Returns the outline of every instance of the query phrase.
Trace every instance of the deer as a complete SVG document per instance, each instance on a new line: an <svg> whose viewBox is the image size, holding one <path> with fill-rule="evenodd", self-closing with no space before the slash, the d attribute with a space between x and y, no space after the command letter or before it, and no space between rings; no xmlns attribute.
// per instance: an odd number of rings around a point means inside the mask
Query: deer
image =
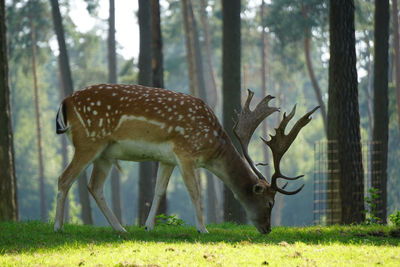
<svg viewBox="0 0 400 267"><path fill-rule="evenodd" d="M269 103L274 97L268 95L258 103L254 110L249 109L254 93L248 89L248 97L237 119L233 132L238 139L242 150L243 157L235 147L212 110L200 99L186 94L164 89L147 87L139 85L109 84L97 84L76 91L62 100L56 116L56 134L66 134L74 148L73 158L58 179L58 189L54 231L58 231L62 228L65 202L68 191L75 180L89 165L94 164L88 185L88 189L108 222L116 232L126 232L106 202L103 190L105 181L113 165L118 166L118 160L139 161L158 161L159 165L152 204L145 225L147 231L154 229L156 213L161 199L165 193L173 170L177 166L180 171L194 207L196 228L199 233L208 233L205 224L199 184L196 169L205 168L217 176L233 192L235 197L243 206L248 217L260 233L265 234L271 232L271 211L274 205L274 199L277 192L287 195L296 194L302 190L304 184L295 191L285 191L286 184L278 188L277 179L292 181L304 176L288 177L280 172L280 160L295 139L300 130L312 120L310 116L318 107L307 113L296 122L289 133L285 134L285 127L295 114L296 105L288 115L284 114L276 133L269 141L261 139L272 150L274 171L269 183L251 159L248 152L248 144L257 126L267 117L281 109L274 107L269 107Z"/></svg>

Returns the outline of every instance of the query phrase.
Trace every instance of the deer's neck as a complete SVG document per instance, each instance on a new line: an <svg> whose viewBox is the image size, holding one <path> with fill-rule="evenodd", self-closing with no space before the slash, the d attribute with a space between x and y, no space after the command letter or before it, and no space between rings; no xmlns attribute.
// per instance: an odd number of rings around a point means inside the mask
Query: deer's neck
<svg viewBox="0 0 400 267"><path fill-rule="evenodd" d="M215 155L208 163L205 167L215 174L217 176L231 189L235 196L238 200L243 201L252 193L252 189L253 185L257 183L257 179L243 159L239 154L231 142L229 141L226 145L222 146Z"/></svg>

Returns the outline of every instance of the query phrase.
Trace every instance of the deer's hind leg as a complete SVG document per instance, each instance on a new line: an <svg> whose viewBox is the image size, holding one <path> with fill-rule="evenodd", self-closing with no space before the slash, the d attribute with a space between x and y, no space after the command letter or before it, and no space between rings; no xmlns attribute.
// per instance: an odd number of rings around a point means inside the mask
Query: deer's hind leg
<svg viewBox="0 0 400 267"><path fill-rule="evenodd" d="M60 230L63 224L63 220L65 203L66 197L70 188L73 183L78 177L93 161L99 153L100 149L96 150L93 149L89 150L82 150L76 149L72 160L64 171L61 175L58 180L58 186L57 203L55 221L54 227L54 231Z"/></svg>
<svg viewBox="0 0 400 267"><path fill-rule="evenodd" d="M120 223L115 215L109 207L106 201L104 194L104 183L109 173L112 166L110 160L100 157L93 163L93 168L91 177L88 186L88 188L95 200L97 204L109 223L115 231L120 232L127 232L124 228Z"/></svg>

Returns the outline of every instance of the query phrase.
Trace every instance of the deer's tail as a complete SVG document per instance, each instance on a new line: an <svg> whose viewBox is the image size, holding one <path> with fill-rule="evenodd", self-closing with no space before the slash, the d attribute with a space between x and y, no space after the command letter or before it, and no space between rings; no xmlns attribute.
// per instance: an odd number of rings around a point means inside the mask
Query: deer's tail
<svg viewBox="0 0 400 267"><path fill-rule="evenodd" d="M58 134L62 134L69 130L70 127L67 124L67 114L66 105L64 101L60 104L56 117L56 133Z"/></svg>

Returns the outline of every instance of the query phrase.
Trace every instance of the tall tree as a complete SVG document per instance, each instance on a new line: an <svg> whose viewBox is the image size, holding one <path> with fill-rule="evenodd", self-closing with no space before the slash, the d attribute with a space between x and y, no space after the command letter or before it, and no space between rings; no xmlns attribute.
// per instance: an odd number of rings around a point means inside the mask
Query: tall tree
<svg viewBox="0 0 400 267"><path fill-rule="evenodd" d="M311 39L312 41L311 27L305 23L304 30L304 50L306 62L307 70L314 90L318 103L320 107L322 117L324 125L325 131L327 131L327 118L325 104L323 100L321 90L319 86L319 84L314 72L314 69L311 58ZM308 14L307 8L310 8L303 3L302 4L302 13L304 20L307 20Z"/></svg>
<svg viewBox="0 0 400 267"><path fill-rule="evenodd" d="M139 56L139 71L138 84L146 86L152 86L152 25L151 2L148 0L139 0L139 10L138 14L139 18L140 45ZM138 210L139 225L144 225L147 216L149 212L153 197L155 180L154 173L154 162L141 162L139 169L139 187Z"/></svg>
<svg viewBox="0 0 400 267"><path fill-rule="evenodd" d="M39 95L37 65L36 57L37 55L35 29L33 18L33 14L35 13L34 7L35 3L31 1L29 8L29 12L31 51L32 68L33 76L33 80L34 100L35 108L36 130L36 143L38 160L39 172L39 178L40 200L40 216L42 221L46 221L47 219L46 199L45 188L44 165L42 145L42 138L40 113L40 106Z"/></svg>
<svg viewBox="0 0 400 267"><path fill-rule="evenodd" d="M62 165L62 169L64 169L67 167L68 163L67 136L62 134L61 139L61 147ZM62 80L61 68L60 57L58 59L58 67L59 87L59 98L60 102L63 100L65 91L63 87L64 84ZM70 207L69 196L66 197L64 212L64 222L68 222L70 218Z"/></svg>
<svg viewBox="0 0 400 267"><path fill-rule="evenodd" d="M73 83L69 61L69 59L65 39L65 35L58 0L50 0L52 11L53 24L57 38L59 49L59 59L63 85L64 91L64 95L68 95L73 93ZM78 179L78 183L79 199L80 197L82 219L84 224L93 224L92 210L91 208L88 190L87 189L87 177L85 171Z"/></svg>
<svg viewBox="0 0 400 267"><path fill-rule="evenodd" d="M337 182L330 189L339 194L335 196L338 204L327 208L329 209L339 208L338 218L338 222L346 224L353 223L359 223L364 220L364 216L362 212L364 210L363 185L363 172L360 136L360 124L358 98L355 43L354 14L354 1L350 0L330 0L330 47L329 80L328 123L328 129L329 151L337 151L337 153L328 153L328 157L329 167L332 171L329 176L330 181Z"/></svg>
<svg viewBox="0 0 400 267"><path fill-rule="evenodd" d="M108 82L113 84L117 83L117 68L116 51L115 28L115 0L109 0L109 22L108 45L108 71L109 73ZM113 211L116 216L122 225L122 208L121 201L120 178L120 174L117 168L114 166L111 172L111 191L112 205Z"/></svg>
<svg viewBox="0 0 400 267"><path fill-rule="evenodd" d="M386 223L387 211L387 168L388 164L387 160L388 150L389 107L388 94L388 65L389 31L389 19L390 15L389 6L389 0L375 0L375 12L374 51L374 110L373 114L374 118L373 137L374 151L378 152L372 154L372 170L371 185L377 189L380 196L376 203L374 214L380 218L381 223Z"/></svg>
<svg viewBox="0 0 400 267"><path fill-rule="evenodd" d="M223 29L222 47L223 51L222 73L223 83L223 125L229 136L238 150L240 146L232 131L234 124L233 119L235 116L235 111L239 112L241 109L241 30L240 16L241 6L240 0L223 0L222 3ZM224 185L224 220L240 223L246 223L246 216L244 210L239 203L234 197L233 193Z"/></svg>
<svg viewBox="0 0 400 267"><path fill-rule="evenodd" d="M202 99L207 103L210 98L207 95L203 67L203 58L201 54L199 35L198 29L191 0L182 0L183 8L182 6L183 12L187 53L187 60L189 67L189 77L191 94ZM207 185L207 191L208 221L211 222L216 222L217 216L217 211L216 202L217 202L213 175L206 171ZM199 186L201 187L201 183L198 179Z"/></svg>
<svg viewBox="0 0 400 267"><path fill-rule="evenodd" d="M162 45L161 17L160 16L160 5L159 0L151 0L152 20L152 67L153 71L152 82L152 86L158 88L164 88L164 69ZM167 214L167 198L165 193L160 202L157 214ZM156 162L155 166L153 176L156 177L156 170L158 169L158 165Z"/></svg>
<svg viewBox="0 0 400 267"><path fill-rule="evenodd" d="M0 221L14 221L18 220L17 192L14 162L13 143L13 139L11 123L11 106L9 81L7 49L6 31L5 0L0 0L0 167L1 171L0 180Z"/></svg>
<svg viewBox="0 0 400 267"><path fill-rule="evenodd" d="M393 61L394 59L395 73L395 79L396 101L397 113L398 121L398 127L400 132L400 49L399 34L398 9L397 0L392 0L392 20L393 36L394 56Z"/></svg>

